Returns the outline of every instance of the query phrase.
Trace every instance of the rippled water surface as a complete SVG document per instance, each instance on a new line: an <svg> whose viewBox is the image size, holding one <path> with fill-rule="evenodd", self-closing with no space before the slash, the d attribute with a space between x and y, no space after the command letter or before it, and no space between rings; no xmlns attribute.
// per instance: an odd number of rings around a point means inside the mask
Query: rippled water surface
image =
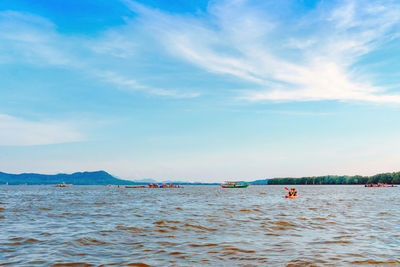
<svg viewBox="0 0 400 267"><path fill-rule="evenodd" d="M13 264L19 266L50 265L60 266L85 265L178 266L197 266L202 265L225 266L284 265L343 266L362 264L400 264L400 187L390 188L365 188L361 186L296 186L301 198L295 199L285 199L283 186L253 186L243 189L223 189L216 186L189 186L179 189L119 189L100 186L75 186L68 188L59 188L47 186L0 186L0 264Z"/></svg>

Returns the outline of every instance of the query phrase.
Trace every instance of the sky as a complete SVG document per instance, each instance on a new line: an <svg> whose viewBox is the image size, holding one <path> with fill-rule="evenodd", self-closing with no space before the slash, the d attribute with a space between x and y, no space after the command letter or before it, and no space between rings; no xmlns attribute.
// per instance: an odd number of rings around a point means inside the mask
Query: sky
<svg viewBox="0 0 400 267"><path fill-rule="evenodd" d="M332 1L216 0L135 1L127 0L1 0L0 9L0 171L12 173L33 172L49 174L104 170L120 178L132 180L150 178L161 180L170 179L183 181L214 182L236 179L248 181L276 177L295 177L325 175L369 175L400 170L400 2L367 0Z"/></svg>

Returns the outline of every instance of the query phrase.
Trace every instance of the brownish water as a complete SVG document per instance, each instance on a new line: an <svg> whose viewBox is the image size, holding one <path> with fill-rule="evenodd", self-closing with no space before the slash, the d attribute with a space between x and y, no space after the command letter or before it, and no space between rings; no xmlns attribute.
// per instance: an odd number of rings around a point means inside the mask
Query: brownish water
<svg viewBox="0 0 400 267"><path fill-rule="evenodd" d="M50 265L59 266L82 264L94 265L173 266L196 266L205 265L222 266L289 265L338 266L378 264L400 265L400 188L366 188L359 186L297 186L300 195L300 199L285 199L283 186L253 186L243 189L223 189L216 186L188 186L182 189L112 189L101 186L75 186L68 188L59 188L47 186L0 186L0 264L13 264L19 266Z"/></svg>

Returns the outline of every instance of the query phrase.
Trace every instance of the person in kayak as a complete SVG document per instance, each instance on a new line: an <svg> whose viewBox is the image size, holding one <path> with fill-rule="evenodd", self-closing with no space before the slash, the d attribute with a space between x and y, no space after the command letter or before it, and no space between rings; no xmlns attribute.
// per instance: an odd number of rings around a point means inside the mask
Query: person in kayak
<svg viewBox="0 0 400 267"><path fill-rule="evenodd" d="M295 188L291 188L288 195L291 196L297 196L297 192Z"/></svg>

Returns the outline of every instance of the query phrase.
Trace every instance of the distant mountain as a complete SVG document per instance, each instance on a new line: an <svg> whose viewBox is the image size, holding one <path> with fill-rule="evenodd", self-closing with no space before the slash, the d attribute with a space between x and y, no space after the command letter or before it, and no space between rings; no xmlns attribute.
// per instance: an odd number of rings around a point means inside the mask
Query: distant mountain
<svg viewBox="0 0 400 267"><path fill-rule="evenodd" d="M64 183L68 184L81 185L105 185L109 184L120 185L143 184L142 182L137 182L119 179L115 177L104 171L96 171L94 172L78 172L71 174L64 174L48 175L32 173L11 174L0 172L0 184L18 185L20 184L37 185L60 184Z"/></svg>
<svg viewBox="0 0 400 267"><path fill-rule="evenodd" d="M268 180L270 179L265 179L261 180L256 180L251 182L247 182L250 184L257 185L266 185L268 184Z"/></svg>

